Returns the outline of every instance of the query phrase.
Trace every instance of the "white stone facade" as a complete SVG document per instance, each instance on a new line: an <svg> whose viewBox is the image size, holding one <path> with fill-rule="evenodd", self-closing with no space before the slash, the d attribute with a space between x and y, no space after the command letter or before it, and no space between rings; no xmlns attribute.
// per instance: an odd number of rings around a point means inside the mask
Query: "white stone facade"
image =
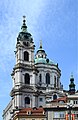
<svg viewBox="0 0 78 120"><path fill-rule="evenodd" d="M60 97L66 96L65 95L63 92L63 88L61 84L60 78L61 74L61 72L57 64L48 59L47 60L47 55L43 49L41 44L35 56L34 57L34 52L35 48L33 40L30 33L27 32L27 27L25 23L23 23L22 30L23 31L19 33L17 40L15 55L16 57L16 63L13 69L12 75L13 83L13 87L10 94L12 98L9 108L8 107L4 110L3 117L4 120L8 120L12 119L12 117L11 113L13 113L18 110L27 107L37 107L41 106L45 107L47 103L48 102L49 102Z"/></svg>

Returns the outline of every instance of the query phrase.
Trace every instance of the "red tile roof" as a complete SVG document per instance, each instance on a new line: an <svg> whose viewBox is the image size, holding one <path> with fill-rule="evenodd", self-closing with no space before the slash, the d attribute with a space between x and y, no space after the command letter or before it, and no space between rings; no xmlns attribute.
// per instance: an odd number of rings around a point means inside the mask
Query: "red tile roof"
<svg viewBox="0 0 78 120"><path fill-rule="evenodd" d="M46 115L43 113L45 113L43 108L39 108L33 107L35 108L26 108L22 109L18 112L16 113L19 117L20 115L23 116L29 116L27 115L34 116L40 116L44 115L42 116Z"/></svg>
<svg viewBox="0 0 78 120"><path fill-rule="evenodd" d="M54 100L51 102L57 102L64 101L65 104L67 101L67 97L65 96L66 97L62 97Z"/></svg>

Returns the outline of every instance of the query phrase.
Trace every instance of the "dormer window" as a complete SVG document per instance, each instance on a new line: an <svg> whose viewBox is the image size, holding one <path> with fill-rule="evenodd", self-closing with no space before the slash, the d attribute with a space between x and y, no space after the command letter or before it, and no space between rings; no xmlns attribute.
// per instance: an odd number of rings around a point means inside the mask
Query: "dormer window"
<svg viewBox="0 0 78 120"><path fill-rule="evenodd" d="M27 111L27 114L30 115L31 115L31 111Z"/></svg>

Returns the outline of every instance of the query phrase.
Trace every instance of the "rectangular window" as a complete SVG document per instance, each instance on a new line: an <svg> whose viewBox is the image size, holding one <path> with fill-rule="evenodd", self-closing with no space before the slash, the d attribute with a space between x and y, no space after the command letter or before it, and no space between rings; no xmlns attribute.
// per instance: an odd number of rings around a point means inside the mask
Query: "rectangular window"
<svg viewBox="0 0 78 120"><path fill-rule="evenodd" d="M22 120L25 120L25 118L22 118Z"/></svg>
<svg viewBox="0 0 78 120"><path fill-rule="evenodd" d="M43 100L43 98L39 98L39 101L42 102Z"/></svg>
<svg viewBox="0 0 78 120"><path fill-rule="evenodd" d="M65 117L64 112L54 112L54 118L58 118L56 119L60 118L64 118Z"/></svg>
<svg viewBox="0 0 78 120"><path fill-rule="evenodd" d="M59 113L58 112L54 112L54 118L59 118Z"/></svg>
<svg viewBox="0 0 78 120"><path fill-rule="evenodd" d="M64 112L60 112L60 118L64 118Z"/></svg>
<svg viewBox="0 0 78 120"><path fill-rule="evenodd" d="M76 104L78 104L78 101L76 101Z"/></svg>
<svg viewBox="0 0 78 120"><path fill-rule="evenodd" d="M74 103L75 105L75 100Z"/></svg>

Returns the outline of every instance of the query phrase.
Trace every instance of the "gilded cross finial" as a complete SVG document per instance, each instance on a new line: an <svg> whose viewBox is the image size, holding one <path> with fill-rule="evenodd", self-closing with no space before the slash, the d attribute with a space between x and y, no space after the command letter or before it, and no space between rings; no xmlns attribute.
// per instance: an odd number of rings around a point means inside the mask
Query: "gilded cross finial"
<svg viewBox="0 0 78 120"><path fill-rule="evenodd" d="M23 24L21 28L22 30L22 32L27 32L27 27L25 21L26 23L26 16L23 16Z"/></svg>

